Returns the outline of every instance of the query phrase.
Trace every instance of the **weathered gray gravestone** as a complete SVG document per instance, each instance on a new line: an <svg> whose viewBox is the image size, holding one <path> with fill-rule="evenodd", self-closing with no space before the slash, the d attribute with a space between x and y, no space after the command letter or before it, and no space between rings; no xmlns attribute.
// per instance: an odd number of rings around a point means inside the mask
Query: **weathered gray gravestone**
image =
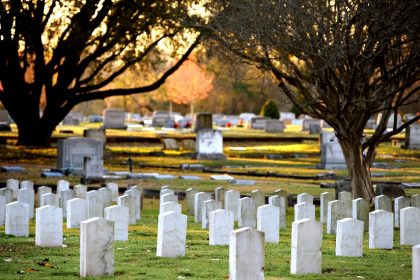
<svg viewBox="0 0 420 280"><path fill-rule="evenodd" d="M102 142L94 139L81 137L73 137L62 140L58 140L57 145L57 168L60 169L69 171L79 176L83 175L84 163L84 158L87 157L91 158L92 163L98 163L102 162L103 154Z"/></svg>
<svg viewBox="0 0 420 280"><path fill-rule="evenodd" d="M418 124L413 124L406 128L405 145L405 147L409 149L420 149L420 125Z"/></svg>
<svg viewBox="0 0 420 280"><path fill-rule="evenodd" d="M204 129L212 129L213 123L212 114L208 113L198 113L195 115L194 124L194 130L196 133L201 130Z"/></svg>
<svg viewBox="0 0 420 280"><path fill-rule="evenodd" d="M107 109L105 110L104 111L104 127L106 128L117 129L121 129L125 128L125 123L124 125L125 119L125 113L123 110L117 109Z"/></svg>

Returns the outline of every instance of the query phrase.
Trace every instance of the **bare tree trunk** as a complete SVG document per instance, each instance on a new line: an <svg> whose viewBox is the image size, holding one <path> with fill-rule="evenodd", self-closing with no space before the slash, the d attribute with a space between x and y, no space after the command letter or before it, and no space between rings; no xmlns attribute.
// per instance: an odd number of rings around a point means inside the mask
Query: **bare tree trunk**
<svg viewBox="0 0 420 280"><path fill-rule="evenodd" d="M374 199L375 195L373 189L369 167L369 166L365 160L362 150L361 142L360 138L356 139L339 139L341 145L346 162L348 171L351 181L353 198L364 198L372 203Z"/></svg>

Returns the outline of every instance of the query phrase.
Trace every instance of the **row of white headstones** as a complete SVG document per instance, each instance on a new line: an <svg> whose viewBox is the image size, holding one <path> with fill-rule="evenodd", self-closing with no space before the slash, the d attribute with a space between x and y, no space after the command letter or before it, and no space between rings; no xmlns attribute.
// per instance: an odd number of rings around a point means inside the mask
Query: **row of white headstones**
<svg viewBox="0 0 420 280"><path fill-rule="evenodd" d="M336 255L341 256L362 256L363 233L369 224L369 248L382 248L391 249L393 245L393 226L400 226L400 243L407 245L420 244L420 208L410 207L410 199L399 198L395 200L395 216L392 212L392 202L387 196L378 196L375 200L376 210L369 213L369 203L361 199L351 200L351 193L343 192L338 195L339 200L333 200L332 193L323 193L321 197L320 222L315 221L315 208L312 194L298 194L295 210L295 221L292 226L291 274L321 273L322 222L327 222L327 233L332 234L336 233ZM67 213L67 228L80 226L81 254L80 272L82 276L93 275L108 275L113 273L113 240L128 240L128 225L136 223L140 218L141 189L136 186L132 187L122 196L118 197L118 185L111 183L97 191L87 191L86 186L78 185L71 190L67 181L61 180L57 184L58 197L47 187L38 188L41 207L36 209L36 246L63 246L62 229L63 213ZM222 188L216 188L214 201L211 193L199 192L189 188L186 193L189 214L194 214L194 222L201 222L202 228L209 228L209 245L230 245L230 274L232 279L245 279L246 275L254 275L256 280L264 276L264 242L279 243L279 229L285 227L286 198L280 190L277 195L268 198L269 205L265 205L265 194L258 190L251 192L251 197L240 198L240 192L232 190L226 191ZM158 230L157 255L163 257L176 257L185 255L187 216L181 213L181 207L174 192L165 186L161 188ZM22 181L16 192L18 201L6 203L7 191L0 190L0 214L4 201L6 218L6 233L18 236L28 236L30 211L29 204L34 192L31 181ZM98 246L98 238L104 242L104 256L97 256L91 245ZM412 196L411 203L418 207L419 196ZM238 221L239 230L234 230L234 221ZM103 265L92 265L99 260L105 261ZM111 206L112 202L116 198L118 205ZM71 198L77 194L80 198Z"/></svg>

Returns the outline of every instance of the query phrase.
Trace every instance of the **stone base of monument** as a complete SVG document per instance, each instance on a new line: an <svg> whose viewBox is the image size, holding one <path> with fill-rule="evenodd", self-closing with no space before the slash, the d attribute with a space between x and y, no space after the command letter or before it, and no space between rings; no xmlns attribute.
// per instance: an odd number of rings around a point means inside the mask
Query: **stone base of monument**
<svg viewBox="0 0 420 280"><path fill-rule="evenodd" d="M227 158L224 154L220 153L195 153L192 155L192 159L207 160L226 160Z"/></svg>

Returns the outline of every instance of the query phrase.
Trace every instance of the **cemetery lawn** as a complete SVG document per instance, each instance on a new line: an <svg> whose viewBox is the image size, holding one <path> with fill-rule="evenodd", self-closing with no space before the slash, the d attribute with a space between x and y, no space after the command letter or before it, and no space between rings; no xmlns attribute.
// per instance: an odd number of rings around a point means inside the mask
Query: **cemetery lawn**
<svg viewBox="0 0 420 280"><path fill-rule="evenodd" d="M191 216L188 221L186 257L173 259L156 257L156 242L157 230L158 200L146 199L140 222L129 229L129 241L115 241L115 278L126 279L228 279L229 246L208 246L208 230L202 230L198 224L194 224ZM322 275L294 276L289 274L290 266L291 226L293 210L289 206L287 220L288 229L282 229L280 233L280 244L265 244L265 279L411 279L411 246L399 246L399 232L395 231L394 250L368 250L368 234L364 238L363 258L335 257L335 236L324 234L322 250ZM32 219L29 238L8 236L4 234L4 227L0 227L0 279L16 279L22 277L26 279L73 279L79 276L79 229L64 229L64 246L60 248L43 248L35 246L34 236L35 228ZM185 201L182 201L184 210L186 208Z"/></svg>

